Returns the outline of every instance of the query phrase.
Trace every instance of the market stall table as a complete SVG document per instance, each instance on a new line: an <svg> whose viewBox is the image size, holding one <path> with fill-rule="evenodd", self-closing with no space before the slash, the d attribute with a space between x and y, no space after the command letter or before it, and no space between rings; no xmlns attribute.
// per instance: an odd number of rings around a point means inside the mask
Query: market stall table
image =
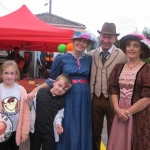
<svg viewBox="0 0 150 150"><path fill-rule="evenodd" d="M18 84L22 86L26 89L27 93L31 92L32 90L41 84L45 82L45 79L23 79L25 80L20 80L19 79Z"/></svg>

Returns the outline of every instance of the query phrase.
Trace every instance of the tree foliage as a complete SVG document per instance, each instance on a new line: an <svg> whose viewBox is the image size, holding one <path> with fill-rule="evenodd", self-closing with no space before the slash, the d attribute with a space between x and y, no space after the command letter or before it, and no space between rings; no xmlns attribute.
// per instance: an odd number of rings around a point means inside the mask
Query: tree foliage
<svg viewBox="0 0 150 150"><path fill-rule="evenodd" d="M145 26L142 32L149 40L150 38L150 28L146 27Z"/></svg>
<svg viewBox="0 0 150 150"><path fill-rule="evenodd" d="M149 64L150 64L150 57L143 60L143 61Z"/></svg>
<svg viewBox="0 0 150 150"><path fill-rule="evenodd" d="M119 41L117 38L116 43L113 44L118 48L120 48L120 39Z"/></svg>

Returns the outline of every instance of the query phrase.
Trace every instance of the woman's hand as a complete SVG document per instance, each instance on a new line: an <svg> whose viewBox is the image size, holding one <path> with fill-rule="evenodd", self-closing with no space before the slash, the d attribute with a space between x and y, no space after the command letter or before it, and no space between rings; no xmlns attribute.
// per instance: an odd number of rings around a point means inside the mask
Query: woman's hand
<svg viewBox="0 0 150 150"><path fill-rule="evenodd" d="M126 110L124 109L119 108L116 112L117 115L120 121L122 121L126 122L128 119L128 118L125 113Z"/></svg>

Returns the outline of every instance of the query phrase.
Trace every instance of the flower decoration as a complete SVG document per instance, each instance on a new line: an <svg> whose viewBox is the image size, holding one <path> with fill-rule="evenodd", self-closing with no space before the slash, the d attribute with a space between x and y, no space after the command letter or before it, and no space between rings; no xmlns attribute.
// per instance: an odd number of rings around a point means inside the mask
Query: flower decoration
<svg viewBox="0 0 150 150"><path fill-rule="evenodd" d="M148 39L147 38L144 34L131 33L133 34L130 35L137 36L141 39L142 44L143 42L150 50L150 40Z"/></svg>

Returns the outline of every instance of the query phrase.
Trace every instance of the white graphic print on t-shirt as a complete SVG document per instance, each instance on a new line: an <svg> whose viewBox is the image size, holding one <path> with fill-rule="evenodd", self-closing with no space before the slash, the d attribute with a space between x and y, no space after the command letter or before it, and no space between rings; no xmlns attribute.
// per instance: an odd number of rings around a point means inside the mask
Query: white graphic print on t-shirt
<svg viewBox="0 0 150 150"><path fill-rule="evenodd" d="M2 113L9 117L11 120L13 124L13 131L16 131L16 129L19 117L20 101L21 94L20 93L20 88L16 83L14 87L15 88L9 89L5 88L3 84L1 84L1 86L2 92L1 90L2 96L1 94L2 100Z"/></svg>

